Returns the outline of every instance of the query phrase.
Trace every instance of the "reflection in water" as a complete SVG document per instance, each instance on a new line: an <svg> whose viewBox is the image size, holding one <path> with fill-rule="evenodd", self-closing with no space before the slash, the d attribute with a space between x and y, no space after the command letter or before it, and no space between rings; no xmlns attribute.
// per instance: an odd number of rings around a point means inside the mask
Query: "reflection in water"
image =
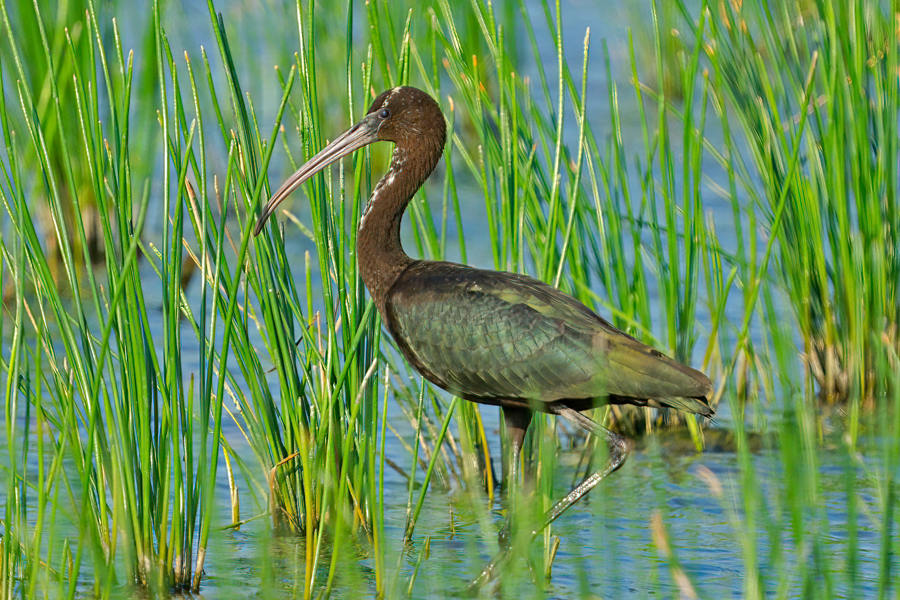
<svg viewBox="0 0 900 600"><path fill-rule="evenodd" d="M727 449L696 454L652 438L636 449L621 470L554 523L551 535L561 538L547 597L572 598L587 591L604 598L649 597L679 597L680 589L663 554L654 542L651 522L656 511L665 527L669 551L701 597L743 597L745 593L744 500L738 493L741 476L738 454ZM820 581L833 576L836 595L847 597L842 572L818 573L817 564L844 571L848 545L846 496L848 457L840 443L820 453L819 483L825 511L791 515L781 451L766 440L759 440L751 462L760 493L756 512L755 561L768 586L763 595L803 596L807 577ZM414 587L413 597L438 597L460 593L493 553L504 512L499 500L489 515L489 529L483 529L476 506L486 506L487 497L458 490L447 493L431 490L413 540L408 548L398 546L405 526L407 489L405 482L395 477L386 483L386 531L390 545L389 564L399 564L398 583L403 590L430 538L428 555L421 563ZM271 538L264 518L239 532L220 534L216 561L209 567L204 592L214 595L244 588L295 590L302 586L303 539ZM879 526L868 518L858 519L857 595L876 594L880 571ZM339 597L373 589L369 580L371 560L362 544L347 555L346 571L335 591ZM568 449L560 454L554 478L557 494L571 483L582 452ZM504 567L516 572L523 594L534 594L533 570L540 563L519 558ZM877 490L855 465L849 465L858 497L875 509ZM542 552L541 537L531 545L537 557ZM803 539L798 543L792 519L797 519Z"/></svg>

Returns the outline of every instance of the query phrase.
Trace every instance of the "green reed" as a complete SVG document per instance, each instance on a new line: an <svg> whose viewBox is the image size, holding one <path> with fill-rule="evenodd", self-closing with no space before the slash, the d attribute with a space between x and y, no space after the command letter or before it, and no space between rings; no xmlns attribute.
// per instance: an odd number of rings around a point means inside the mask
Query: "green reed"
<svg viewBox="0 0 900 600"><path fill-rule="evenodd" d="M384 422L379 426L379 392L383 399L390 389L374 384L391 373L409 372L380 350L380 335L351 253L357 217L374 176L363 157L356 158L348 202L343 201L344 186L315 181L309 194L311 223L305 227L318 251L307 259L303 289L275 229L251 242L248 230L269 186L262 176L285 113L303 141L302 154L312 154L325 140L319 105L325 96L316 86L320 55L345 56L349 121L366 105L376 69L374 56L382 57L380 86L409 81L412 64L427 81L439 83L446 69L458 100L450 111L452 144L447 163L458 154L483 192L495 267L538 273L591 301L590 260L583 253L592 218L600 218L596 197L586 206L581 173L594 168L586 119L587 38L580 87L577 91L563 61L559 10L548 22L555 27L558 75L553 92L542 74L543 98L554 98L549 118L531 97L528 83L515 75L516 48L504 42L503 29L516 27L516 13L496 15L490 5L475 3L457 17L446 2L429 11L409 13L402 28L385 16L389 6L372 3L365 14L373 37L363 68L356 79L349 34L323 38L312 5L298 11L299 49L293 70L280 80L285 96L268 137L261 132L222 21L208 5L225 81L224 91L216 91L218 75L202 51L200 77L187 55L182 66L171 49L156 6L149 35L154 39L162 159L163 231L160 246L141 240L152 187L146 182L136 208L130 126L133 58L126 59L117 33L112 53L114 68L107 68L106 49L92 9L87 47L71 41L68 51L73 62L87 60L86 81L73 92L81 125L75 150L60 150L52 156L76 156L85 163L101 213L116 216L102 226L108 290L96 282L84 249L79 261L70 252L88 245L80 226L72 237L67 229L61 202L50 202L70 289L81 289L76 268L87 274L93 307L82 307L80 293L72 296L73 310L59 291L55 277L43 273L40 287L68 339L66 361L84 378L81 394L54 395L60 437L80 450L81 506L77 531L91 531L92 546L78 545L70 572L79 572L86 548L97 574L107 584L117 579L117 561L123 558L130 576L156 585L198 585L213 517L226 394L235 402L228 411L253 450L259 468L251 467L245 457L236 459L276 525L301 534L305 540L304 595L333 583L342 536L362 527L378 557L377 589L385 589L383 506L377 445L386 443ZM415 428L407 536L411 536L432 476L445 483L461 476L492 494L495 478L479 407L466 403L448 411L429 387L411 391L405 384L391 388ZM465 257L461 204L452 170L443 179L441 223L428 202L414 202L411 212L417 248L427 257L447 254L447 222L456 224L459 252ZM138 266L138 255L159 275L163 304L162 346L156 355ZM197 374L182 372L182 324L195 333L201 349ZM18 240L29 234L38 247L36 231L27 231L20 202L6 201ZM200 302L190 303L181 286L186 270L200 270ZM462 54L463 39L468 47L487 48L497 72ZM454 123L459 110L481 148L475 157ZM91 319L107 324L96 348L73 341L79 336L87 341ZM72 191L84 166L67 167L68 195L77 209L84 195ZM417 495L412 491L419 447L424 454L426 484ZM578 122L577 150L570 150L564 137L565 118ZM210 144L218 157L228 156L220 180L208 163ZM426 14L421 42L411 36L412 14ZM69 121L60 111L56 120L66 149ZM326 532L332 557L325 573L320 562ZM30 121L25 99L21 117L38 138L41 121ZM543 481L544 504L551 501L553 469ZM111 105L102 110L93 92L103 86ZM39 350L56 360L46 333ZM109 373L98 378L88 365L98 361ZM277 374L278 390L269 387L268 364ZM54 181L51 160L38 163ZM127 545L120 555L115 550L119 533ZM547 465L553 450L544 445L542 462ZM263 359L256 349L261 340L270 356ZM102 482L118 478L108 496ZM486 90L498 85L499 105ZM25 197L17 178L11 189ZM134 401L140 388L150 395Z"/></svg>
<svg viewBox="0 0 900 600"><path fill-rule="evenodd" d="M32 339L31 368L8 370L7 424L24 419L25 434L7 429L10 451L25 441L23 452L10 455L10 485L19 480L7 522L8 548L23 546L29 570L6 569L4 584L32 595L38 585L72 595L83 571L89 574L96 592L108 596L112 584L134 581L159 589L198 586L204 563L206 539L215 507L213 492L221 442L221 412L229 333L236 321L227 319L222 340L216 335L220 314L213 312L207 333L207 281L204 277L199 325L187 305L183 287L183 230L189 195L188 170L194 155L196 123L186 124L181 95L167 99L166 80L178 88L178 75L163 33L158 5L147 22L156 44L162 169L156 180L134 180L143 165L134 163L131 133L134 56L124 52L116 23L112 22L111 37L104 41L94 5L89 2L77 36L66 36L60 57L51 51L39 7L17 6L17 16L30 15L39 25L47 86L52 128L48 130L32 90L24 85L26 66L15 36L9 36L9 63L18 85L3 77L3 99L18 96L18 110L2 105L7 168L2 193L12 232L2 242L11 275L16 281L16 339ZM205 357L195 389L193 374L184 373L182 345L185 322L192 327ZM151 194L161 196L163 217L160 243L144 241ZM102 214L99 245L90 242L82 214L92 205ZM204 266L210 284L219 281L225 267L221 245ZM150 270L159 274L161 314L146 300ZM28 496L35 496L39 512L32 529L24 521ZM239 288L234 284L225 296L234 311ZM230 190L236 169L232 163L224 178L226 193ZM5 3L0 5L7 32L14 30ZM74 65L63 79L56 63ZM208 198L202 218L211 222ZM51 267L57 253L62 274ZM56 239L55 245L44 244L44 234ZM149 324L158 317L163 323L159 330ZM37 450L28 451L32 434ZM206 162L201 141L200 162ZM42 198L46 204L24 198Z"/></svg>
<svg viewBox="0 0 900 600"><path fill-rule="evenodd" d="M271 556L290 566L291 590L305 597L360 591L384 597L460 592L464 583L435 577L433 505L444 494L469 523L467 567L474 577L496 544L498 481L482 406L449 398L416 376L392 348L355 268L356 224L388 151L376 146L310 181L257 239L250 234L260 207L278 180L364 113L374 91L406 82L431 91L447 114L449 140L442 165L410 207L405 234L414 256L469 261L485 247L484 266L528 273L570 292L629 333L709 372L732 416L737 473L734 481L700 477L721 502L741 553L745 597L833 597L864 592L861 527L878 531L879 597L893 595L895 472L898 459L896 301L896 53L889 16L872 3L853 10L821 2L770 11L752 2L648 7L650 50L630 41L628 65L615 64L594 36L564 40L562 7L542 2L537 20L524 4L347 2L339 18L310 2L283 12L297 21L289 36L265 36L260 49L282 66L273 72L250 51L231 7L207 2L212 50L174 47L165 6L154 3L130 40L90 1L51 14L36 3L1 1L0 120L3 136L0 237L6 497L2 514L0 589L5 596L102 595L138 583L164 595L174 588L204 589L203 570L216 576L217 539L265 515L258 565L264 594L286 584ZM583 441L553 419L537 418L524 453L534 468L535 502L511 493L505 513L513 513L511 566L498 581L499 595L541 594L550 584L558 550L573 547L548 528L534 543L529 532L565 485L561 455ZM683 596L704 595L704 585L674 544L661 495L646 522L658 557L647 561L647 588L672 578ZM837 443L846 509L844 560L831 553L823 429L846 426L852 441ZM632 434L685 424L699 449L704 434L694 418L621 408L596 410L595 418ZM851 397L849 417L821 418L815 393ZM385 469L406 477L406 498L385 498ZM638 106L640 135L628 138L621 113L626 102ZM404 534L391 537L385 517L406 500ZM605 95L588 93L589 72L600 68L609 74ZM590 444L575 474L605 459L603 447ZM708 208L714 200L730 205L733 223L714 222ZM591 501L604 522L615 516L600 486ZM593 559L580 556L583 595L591 593ZM404 447L406 462L388 466L386 446ZM484 244L467 231L477 219L487 226ZM568 64L565 47L582 47L580 65ZM590 118L601 102L609 108L609 123ZM759 455L754 436L761 430L772 434ZM615 84L615 71L625 68L630 86ZM800 358L789 319L803 335ZM861 448L854 442L859 431L873 435ZM783 476L766 482L769 463Z"/></svg>
<svg viewBox="0 0 900 600"><path fill-rule="evenodd" d="M817 2L794 6L783 5L771 11L726 2L708 34L709 61L743 129L758 179L745 182L744 190L774 231L779 191L787 189L781 226L777 228L778 277L786 291L803 338L804 368L827 400L874 401L890 389L886 379L879 374L875 340L884 336L896 346L898 263L895 250L899 228L896 206L897 174L897 85L896 2L887 7L871 1L850 5ZM787 171L792 144L804 111L809 112L809 128L803 136L802 167L792 175ZM812 73L812 100L807 108L801 99L811 62L816 65Z"/></svg>

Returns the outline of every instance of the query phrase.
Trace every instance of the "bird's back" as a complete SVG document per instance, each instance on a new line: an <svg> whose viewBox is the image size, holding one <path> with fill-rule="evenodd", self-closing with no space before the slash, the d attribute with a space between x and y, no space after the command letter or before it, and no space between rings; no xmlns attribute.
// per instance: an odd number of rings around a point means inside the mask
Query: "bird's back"
<svg viewBox="0 0 900 600"><path fill-rule="evenodd" d="M613 398L615 402L672 406L706 415L713 414L707 403L711 385L706 376L665 356L615 328L573 298L537 280L513 273L486 271L447 262L416 261L406 269L387 294L385 309L386 324L407 359L428 379L443 388L470 400L493 403L520 401L542 411L555 401Z"/></svg>

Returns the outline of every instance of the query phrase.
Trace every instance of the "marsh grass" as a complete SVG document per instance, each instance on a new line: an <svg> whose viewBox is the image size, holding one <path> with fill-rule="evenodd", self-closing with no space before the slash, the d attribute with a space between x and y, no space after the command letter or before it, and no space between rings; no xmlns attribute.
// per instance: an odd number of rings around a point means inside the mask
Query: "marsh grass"
<svg viewBox="0 0 900 600"><path fill-rule="evenodd" d="M889 382L877 368L882 338L897 348L898 223L897 206L897 86L896 1L885 7L878 3L847 4L816 2L764 11L742 9L739 3L723 3L707 34L706 50L716 78L746 136L757 179L745 180L744 191L777 238L777 275L789 299L803 340L804 366L826 401L873 402L890 392ZM796 143L802 144L802 167L789 173L790 158ZM811 102L802 101L811 75ZM775 200L783 195L786 200L782 209ZM808 130L801 131L798 124L808 121Z"/></svg>
<svg viewBox="0 0 900 600"><path fill-rule="evenodd" d="M131 41L90 0L50 14L37 3L0 1L3 53L0 63L4 227L0 241L6 481L0 574L3 596L101 595L135 583L157 592L202 587L204 569L214 571L211 539L266 517L259 569L263 586L283 586L276 564L290 564L293 594L311 597L348 589L388 597L435 589L430 504L442 493L458 504L481 537L468 539L472 577L497 546L494 504L502 478L485 407L447 397L412 372L391 346L357 273L354 250L357 218L388 157L376 146L312 179L258 239L250 233L273 176L289 172L362 114L375 92L395 84L418 84L440 100L450 127L444 164L410 206L406 235L410 253L427 258L471 260L473 218L484 224L487 267L528 273L560 287L610 318L617 327L711 373L735 438L736 480L722 482L712 472L700 476L724 508L743 562L745 597L833 597L866 589L859 526L878 531L878 596L893 594L895 475L899 452L896 281L897 49L889 16L874 4L852 11L816 3L776 13L750 2L648 7L652 58L629 37L628 64L614 64L603 42L564 39L560 4L425 3L348 2L339 22L310 3L296 5L296 35L278 70L261 76L241 48L240 28L207 3L210 50L172 48L164 5L152 3ZM550 527L533 540L530 531L562 491L560 447L572 452L585 441L553 419L539 417L527 441L534 497L512 492L502 507L512 519L510 562L531 568L506 570L497 583L503 596L549 587L561 542ZM835 559L826 544L832 522L821 481L823 429L835 426L851 433L839 443L846 510L845 560ZM633 435L686 425L695 448L704 447L703 425L691 417L620 407L595 410L594 418ZM658 558L683 596L704 590L680 556L664 514L646 515ZM747 425L776 432L769 451L785 476L780 485L765 486ZM402 536L386 525L385 470L405 479L406 509ZM848 416L824 420L815 394L850 399ZM605 459L605 448L587 443L573 479ZM279 91L276 106L257 106L248 83ZM628 135L621 112L625 102L637 105L639 135ZM589 94L589 73L607 73L606 95ZM800 331L805 378L794 375L799 359L794 330ZM731 224L709 210L713 201L730 207ZM580 42L581 64L569 65L565 49ZM590 121L599 103L608 105L609 123ZM865 458L855 444L860 431L872 434ZM388 445L402 447L405 461L388 460ZM797 568L785 546L810 559ZM445 582L445 593L462 592L463 582ZM584 594L590 591L588 567L580 574ZM658 585L659 572L648 570L646 585ZM617 84L616 69L625 69L629 85Z"/></svg>

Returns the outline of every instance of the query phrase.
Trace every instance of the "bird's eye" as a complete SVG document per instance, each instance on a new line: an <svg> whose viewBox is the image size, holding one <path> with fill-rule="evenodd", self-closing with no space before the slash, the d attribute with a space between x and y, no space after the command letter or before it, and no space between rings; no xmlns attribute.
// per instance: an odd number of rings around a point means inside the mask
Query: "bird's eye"
<svg viewBox="0 0 900 600"><path fill-rule="evenodd" d="M387 108L383 108L379 113L379 117L382 119L386 119L390 116L390 112Z"/></svg>

